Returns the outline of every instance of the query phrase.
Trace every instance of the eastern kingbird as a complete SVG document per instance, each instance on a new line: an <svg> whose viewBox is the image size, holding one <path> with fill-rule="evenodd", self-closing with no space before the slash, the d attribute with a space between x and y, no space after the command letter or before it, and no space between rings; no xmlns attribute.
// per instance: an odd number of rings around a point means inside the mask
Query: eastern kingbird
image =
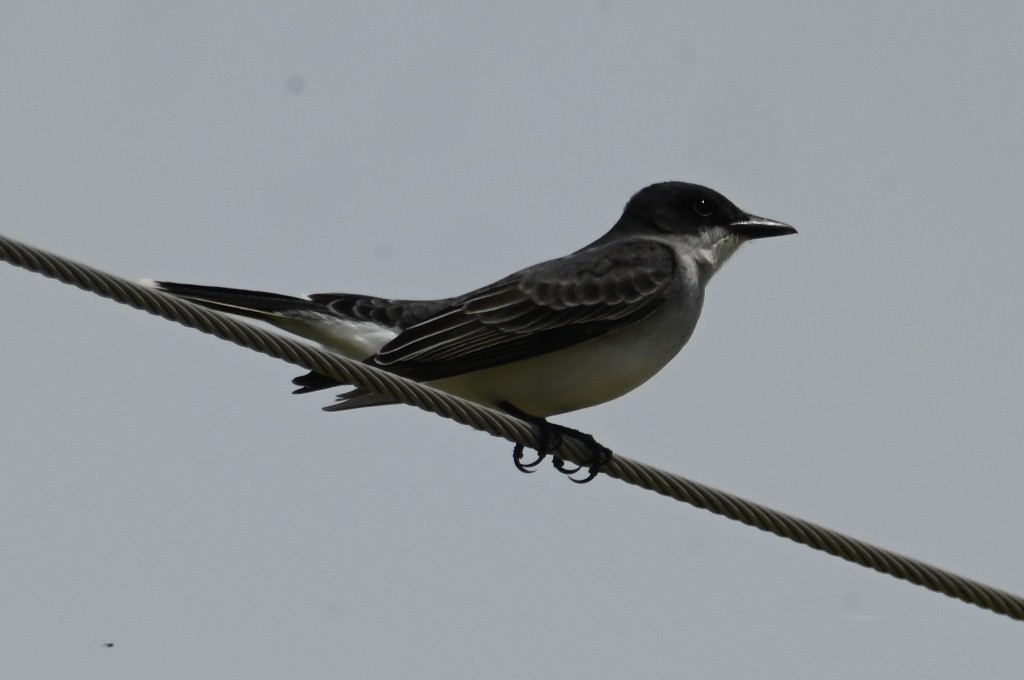
<svg viewBox="0 0 1024 680"><path fill-rule="evenodd" d="M434 300L395 300L349 293L314 294L301 298L265 292L164 282L148 282L155 288L216 310L262 320L354 359L477 402L546 424L544 418L610 401L638 387L660 370L689 341L701 312L707 281L746 240L797 233L792 226L744 212L722 195L704 186L679 182L664 182L645 187L630 199L618 221L604 236L570 255L530 266L484 287L456 297ZM323 410L334 411L393 403L389 398L356 388L342 394ZM341 384L313 371L293 380L303 394Z"/></svg>

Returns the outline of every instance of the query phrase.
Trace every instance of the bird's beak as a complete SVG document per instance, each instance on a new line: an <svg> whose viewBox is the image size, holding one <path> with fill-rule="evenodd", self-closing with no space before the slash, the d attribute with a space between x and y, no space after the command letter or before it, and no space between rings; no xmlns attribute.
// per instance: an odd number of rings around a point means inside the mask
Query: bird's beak
<svg viewBox="0 0 1024 680"><path fill-rule="evenodd" d="M747 214L745 217L727 225L727 229L736 235L748 239L754 239L778 236L797 233L796 229L787 224L769 219Z"/></svg>

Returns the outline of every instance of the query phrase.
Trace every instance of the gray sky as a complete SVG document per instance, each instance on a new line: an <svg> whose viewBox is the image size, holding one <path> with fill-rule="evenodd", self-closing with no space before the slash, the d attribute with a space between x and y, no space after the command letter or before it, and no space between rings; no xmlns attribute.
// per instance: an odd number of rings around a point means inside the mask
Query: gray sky
<svg viewBox="0 0 1024 680"><path fill-rule="evenodd" d="M122 275L258 288L296 294L336 290L404 297L449 296L582 246L608 229L633 191L651 182L677 178L712 185L749 211L795 224L800 235L746 246L711 284L701 324L682 354L651 382L619 401L559 418L623 453L1017 593L1024 593L1022 359L1024 91L1021 3L627 3L602 1L498 7L433 3L24 3L6 8L0 26L0 232ZM547 468L529 478L513 470L508 444L406 406L325 415L330 395L290 396L288 366L11 267L0 266L3 434L0 482L0 676L14 678L549 677L1018 678L1024 659L1021 624L603 477L579 489Z"/></svg>

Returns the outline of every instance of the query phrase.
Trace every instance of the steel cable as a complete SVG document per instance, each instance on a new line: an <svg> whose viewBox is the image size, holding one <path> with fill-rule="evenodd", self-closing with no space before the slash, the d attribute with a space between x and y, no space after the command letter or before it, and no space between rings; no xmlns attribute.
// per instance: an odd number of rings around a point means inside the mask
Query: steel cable
<svg viewBox="0 0 1024 680"><path fill-rule="evenodd" d="M290 338L282 336L222 314L18 242L0 235L0 260L195 329L301 367L420 408L534 449L543 443L539 426ZM616 454L600 471L609 476L745 524L1011 618L1024 621L1024 598L872 545L713 488ZM569 436L559 445L557 456L587 466L593 453L586 443Z"/></svg>

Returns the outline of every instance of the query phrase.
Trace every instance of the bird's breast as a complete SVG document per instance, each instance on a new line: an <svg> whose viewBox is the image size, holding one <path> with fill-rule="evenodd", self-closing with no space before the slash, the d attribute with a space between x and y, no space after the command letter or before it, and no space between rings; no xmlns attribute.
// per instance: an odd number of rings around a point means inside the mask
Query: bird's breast
<svg viewBox="0 0 1024 680"><path fill-rule="evenodd" d="M703 291L695 287L688 290L679 290L656 311L642 321L568 348L507 364L433 382L436 387L488 406L499 407L507 403L528 414L539 417L546 417L603 403L628 393L651 378L673 358L691 337L701 311Z"/></svg>

